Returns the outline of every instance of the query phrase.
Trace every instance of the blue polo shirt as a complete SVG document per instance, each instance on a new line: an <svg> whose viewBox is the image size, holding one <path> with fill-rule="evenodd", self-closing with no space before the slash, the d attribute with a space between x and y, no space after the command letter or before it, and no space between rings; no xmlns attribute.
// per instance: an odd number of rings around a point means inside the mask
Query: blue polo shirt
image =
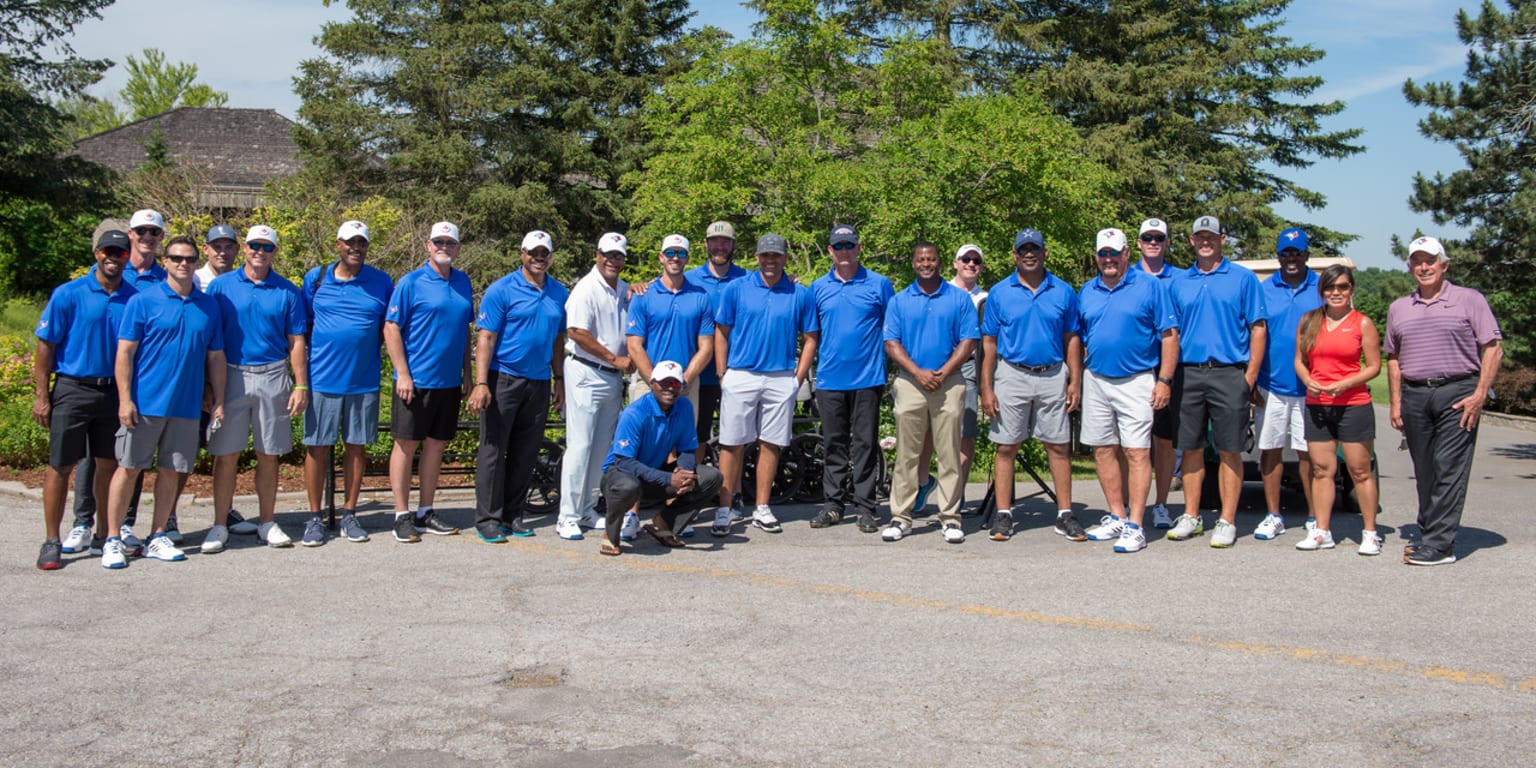
<svg viewBox="0 0 1536 768"><path fill-rule="evenodd" d="M119 327L128 302L138 291L124 279L115 292L109 293L99 283L95 266L86 275L67 282L55 289L41 315L35 330L35 337L54 346L54 371L64 375L87 378L111 378L116 375L114 369Z"/></svg>
<svg viewBox="0 0 1536 768"><path fill-rule="evenodd" d="M727 367L763 373L794 371L797 360L796 347L799 333L819 331L815 300L808 288L794 283L784 274L773 287L768 287L759 272L752 272L741 279L730 282L722 293L715 319L716 325L731 328Z"/></svg>
<svg viewBox="0 0 1536 768"><path fill-rule="evenodd" d="M886 308L894 296L893 286L887 278L860 265L848 281L841 280L833 270L810 285L815 301L819 326L831 330L819 343L816 376L816 388L832 391L842 391L881 386L886 383L886 359L881 338Z"/></svg>
<svg viewBox="0 0 1536 768"><path fill-rule="evenodd" d="M395 324L400 331L407 361L415 386L424 389L460 387L463 382L463 364L468 338L468 329L474 318L470 280L464 272L450 268L450 276L445 280L429 263L404 275L395 286L386 315L386 322Z"/></svg>
<svg viewBox="0 0 1536 768"><path fill-rule="evenodd" d="M1170 291L1180 316L1181 338L1180 362L1197 364L1212 361L1225 364L1245 363L1249 360L1250 325L1266 319L1266 310L1258 278L1248 269L1234 266L1225 258L1209 273L1201 272L1197 263L1184 271L1181 277L1170 282Z"/></svg>
<svg viewBox="0 0 1536 768"><path fill-rule="evenodd" d="M565 304L570 292L552 277L547 276L542 289L529 282L520 268L490 285L482 299L476 327L499 335L492 366L495 371L533 380L550 380L555 339L565 330Z"/></svg>
<svg viewBox="0 0 1536 768"><path fill-rule="evenodd" d="M670 482L670 474L659 470L674 451L680 456L679 465L683 465L682 456L690 458L698 446L693 404L685 397L678 397L669 413L663 411L652 393L648 392L632 402L620 415L612 445L603 465L603 471L607 471L621 458L633 459L659 473L643 478L655 482Z"/></svg>
<svg viewBox="0 0 1536 768"><path fill-rule="evenodd" d="M1178 317L1164 282L1139 270L1128 270L1111 291L1098 276L1084 284L1079 296L1082 334L1086 349L1085 364L1095 374L1106 377L1124 377L1156 369L1161 359L1161 333L1178 327Z"/></svg>
<svg viewBox="0 0 1536 768"><path fill-rule="evenodd" d="M932 294L924 292L916 281L893 297L888 304L883 327L883 341L897 341L920 369L938 371L948 360L962 340L979 340L979 328L976 310L970 294L946 281L941 281L938 289Z"/></svg>
<svg viewBox="0 0 1536 768"><path fill-rule="evenodd" d="M716 277L711 271L707 263L684 273L685 279L702 287L709 296L712 319L718 311L721 294L728 283L746 275L748 271L733 263L729 266L725 277ZM718 385L719 381L712 357L700 377L700 384Z"/></svg>
<svg viewBox="0 0 1536 768"><path fill-rule="evenodd" d="M1175 266L1165 258L1163 270L1158 274L1152 276L1161 281L1167 281L1174 280L1185 271ZM1145 275L1150 275L1146 268L1143 260L1138 260L1130 269L1138 271Z"/></svg>
<svg viewBox="0 0 1536 768"><path fill-rule="evenodd" d="M167 277L167 273L158 260L148 270L141 273L129 263L125 264L122 275L123 282L132 284L137 291L142 291L151 285L158 283L164 283Z"/></svg>
<svg viewBox="0 0 1536 768"><path fill-rule="evenodd" d="M1298 340L1297 329L1302 315L1309 311L1323 306L1323 300L1318 290L1319 275L1307 268L1302 283L1293 288L1285 282L1278 271L1260 284L1266 312L1267 346L1264 362L1259 371L1257 386L1281 395L1292 396L1304 396L1306 391L1295 371L1294 361Z"/></svg>
<svg viewBox="0 0 1536 768"><path fill-rule="evenodd" d="M685 279L680 290L672 291L658 278L652 282L645 294L630 299L625 335L643 338L645 352L653 364L666 360L674 361L686 368L693 355L698 351L698 337L714 335L713 307L709 295L702 286Z"/></svg>
<svg viewBox="0 0 1536 768"><path fill-rule="evenodd" d="M268 276L259 283L251 280L242 266L216 278L209 285L207 293L216 299L220 308L223 326L222 332L227 362L234 365L257 366L283 361L288 355L288 336L304 335L308 318L299 288L275 271L269 271Z"/></svg>
<svg viewBox="0 0 1536 768"><path fill-rule="evenodd" d="M1047 272L1037 292L1030 289L1015 271L990 289L985 307L981 334L997 338L997 353L1002 360L1019 365L1032 366L1051 365L1065 361L1065 334L1079 332L1079 313L1077 295L1070 285Z"/></svg>
<svg viewBox="0 0 1536 768"><path fill-rule="evenodd" d="M387 274L371 266L363 265L356 276L348 280L338 279L334 273L335 263L313 268L303 278L302 290L312 327L309 349L309 372L311 388L316 392L335 395L353 395L380 391L382 328L394 284Z"/></svg>
<svg viewBox="0 0 1536 768"><path fill-rule="evenodd" d="M137 293L128 303L119 330L119 340L138 342L134 363L132 395L139 413L146 416L199 419L202 405L208 352L225 349L220 303L215 298L194 289L185 299L163 282Z"/></svg>

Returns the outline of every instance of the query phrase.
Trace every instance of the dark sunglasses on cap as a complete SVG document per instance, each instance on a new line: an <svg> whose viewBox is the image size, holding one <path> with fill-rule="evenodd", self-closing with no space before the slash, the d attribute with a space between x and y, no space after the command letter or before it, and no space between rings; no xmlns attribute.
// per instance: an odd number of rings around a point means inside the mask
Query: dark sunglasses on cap
<svg viewBox="0 0 1536 768"><path fill-rule="evenodd" d="M834 244L830 247L837 251L857 249L858 245L857 243L845 242L840 243Z"/></svg>
<svg viewBox="0 0 1536 768"><path fill-rule="evenodd" d="M980 257L968 254L967 255L959 257L959 262L966 264L980 265L984 262Z"/></svg>
<svg viewBox="0 0 1536 768"><path fill-rule="evenodd" d="M267 253L273 253L277 248L276 244L255 242L247 242L246 244L247 248L253 251Z"/></svg>
<svg viewBox="0 0 1536 768"><path fill-rule="evenodd" d="M142 237L148 236L157 237L161 236L164 231L156 227L145 226L133 228L132 232Z"/></svg>
<svg viewBox="0 0 1536 768"><path fill-rule="evenodd" d="M1146 243L1161 243L1166 241L1166 236L1160 233L1147 233L1139 236L1139 241Z"/></svg>

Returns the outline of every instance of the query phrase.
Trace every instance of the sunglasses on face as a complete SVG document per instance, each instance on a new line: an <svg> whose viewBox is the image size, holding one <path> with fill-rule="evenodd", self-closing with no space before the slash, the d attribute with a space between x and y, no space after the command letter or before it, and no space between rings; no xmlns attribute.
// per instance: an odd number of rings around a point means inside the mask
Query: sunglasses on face
<svg viewBox="0 0 1536 768"><path fill-rule="evenodd" d="M133 229L132 231L141 237L160 237L164 232L158 228L145 226L141 226Z"/></svg>
<svg viewBox="0 0 1536 768"><path fill-rule="evenodd" d="M971 265L981 265L983 262L981 258L973 255L967 255L959 258L959 261L964 264Z"/></svg>
<svg viewBox="0 0 1536 768"><path fill-rule="evenodd" d="M1352 291L1353 287L1352 283L1337 283L1324 287L1323 291L1327 293L1340 293Z"/></svg>
<svg viewBox="0 0 1536 768"><path fill-rule="evenodd" d="M1280 251L1278 255L1281 258L1297 258L1305 255L1303 252L1296 249L1285 249L1287 250Z"/></svg>
<svg viewBox="0 0 1536 768"><path fill-rule="evenodd" d="M1097 252L1097 257L1101 259L1109 259L1118 258L1123 255L1124 251L1118 251L1107 249Z"/></svg>
<svg viewBox="0 0 1536 768"><path fill-rule="evenodd" d="M662 256L668 259L680 259L686 261L690 255L688 251L676 249L662 251Z"/></svg>
<svg viewBox="0 0 1536 768"><path fill-rule="evenodd" d="M103 253L106 257L111 258L118 259L126 257L128 251L124 249L112 247L103 249Z"/></svg>
<svg viewBox="0 0 1536 768"><path fill-rule="evenodd" d="M1161 234L1144 234L1139 236L1139 240L1144 243L1162 243L1166 241L1166 236Z"/></svg>
<svg viewBox="0 0 1536 768"><path fill-rule="evenodd" d="M856 249L859 244L844 242L831 245L831 249L839 251Z"/></svg>
<svg viewBox="0 0 1536 768"><path fill-rule="evenodd" d="M683 383L674 379L668 379L654 382L658 386L665 390L681 390L683 387Z"/></svg>
<svg viewBox="0 0 1536 768"><path fill-rule="evenodd" d="M459 245L458 241L444 238L442 239L435 239L430 241L433 246L441 248L447 248L454 247Z"/></svg>
<svg viewBox="0 0 1536 768"><path fill-rule="evenodd" d="M249 242L245 245L253 252L272 253L277 249L277 245L269 243Z"/></svg>
<svg viewBox="0 0 1536 768"><path fill-rule="evenodd" d="M1031 253L1038 253L1043 249L1039 246L1034 244L1026 244L1016 249L1016 253L1022 254Z"/></svg>
<svg viewBox="0 0 1536 768"><path fill-rule="evenodd" d="M196 263L198 260L198 256L194 255L169 255L164 256L167 261L175 263Z"/></svg>
<svg viewBox="0 0 1536 768"><path fill-rule="evenodd" d="M544 248L538 248L531 251L525 251L526 255L535 259L544 259L549 257L550 251Z"/></svg>

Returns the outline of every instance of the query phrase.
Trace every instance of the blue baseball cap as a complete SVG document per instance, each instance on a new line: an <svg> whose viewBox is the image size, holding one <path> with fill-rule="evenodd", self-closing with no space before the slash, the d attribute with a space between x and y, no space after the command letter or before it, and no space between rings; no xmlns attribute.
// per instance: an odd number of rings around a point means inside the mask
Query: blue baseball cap
<svg viewBox="0 0 1536 768"><path fill-rule="evenodd" d="M205 242L210 243L222 239L227 239L233 242L238 242L238 238L235 230L229 225L216 225L209 229L205 238Z"/></svg>
<svg viewBox="0 0 1536 768"><path fill-rule="evenodd" d="M1304 230L1297 228L1290 228L1281 232L1277 238L1276 253L1291 249L1305 252L1309 250L1309 238Z"/></svg>
<svg viewBox="0 0 1536 768"><path fill-rule="evenodd" d="M1025 244L1033 244L1043 249L1045 245L1044 237L1039 231L1031 228L1027 228L1018 232L1015 237L1013 249L1016 251Z"/></svg>

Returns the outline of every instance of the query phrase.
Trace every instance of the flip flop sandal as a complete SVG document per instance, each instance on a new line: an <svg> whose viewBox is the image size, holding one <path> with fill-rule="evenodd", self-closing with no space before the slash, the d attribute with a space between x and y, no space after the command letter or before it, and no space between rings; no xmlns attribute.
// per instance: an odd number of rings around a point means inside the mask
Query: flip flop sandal
<svg viewBox="0 0 1536 768"><path fill-rule="evenodd" d="M619 547L612 544L610 542L604 541L601 545L600 550L600 554L607 556L612 556L616 557L621 555L622 551Z"/></svg>
<svg viewBox="0 0 1536 768"><path fill-rule="evenodd" d="M684 547L685 543L680 539L671 531L664 528L660 528L653 524L648 523L642 526L642 529L649 534L664 546L671 548L677 548Z"/></svg>

